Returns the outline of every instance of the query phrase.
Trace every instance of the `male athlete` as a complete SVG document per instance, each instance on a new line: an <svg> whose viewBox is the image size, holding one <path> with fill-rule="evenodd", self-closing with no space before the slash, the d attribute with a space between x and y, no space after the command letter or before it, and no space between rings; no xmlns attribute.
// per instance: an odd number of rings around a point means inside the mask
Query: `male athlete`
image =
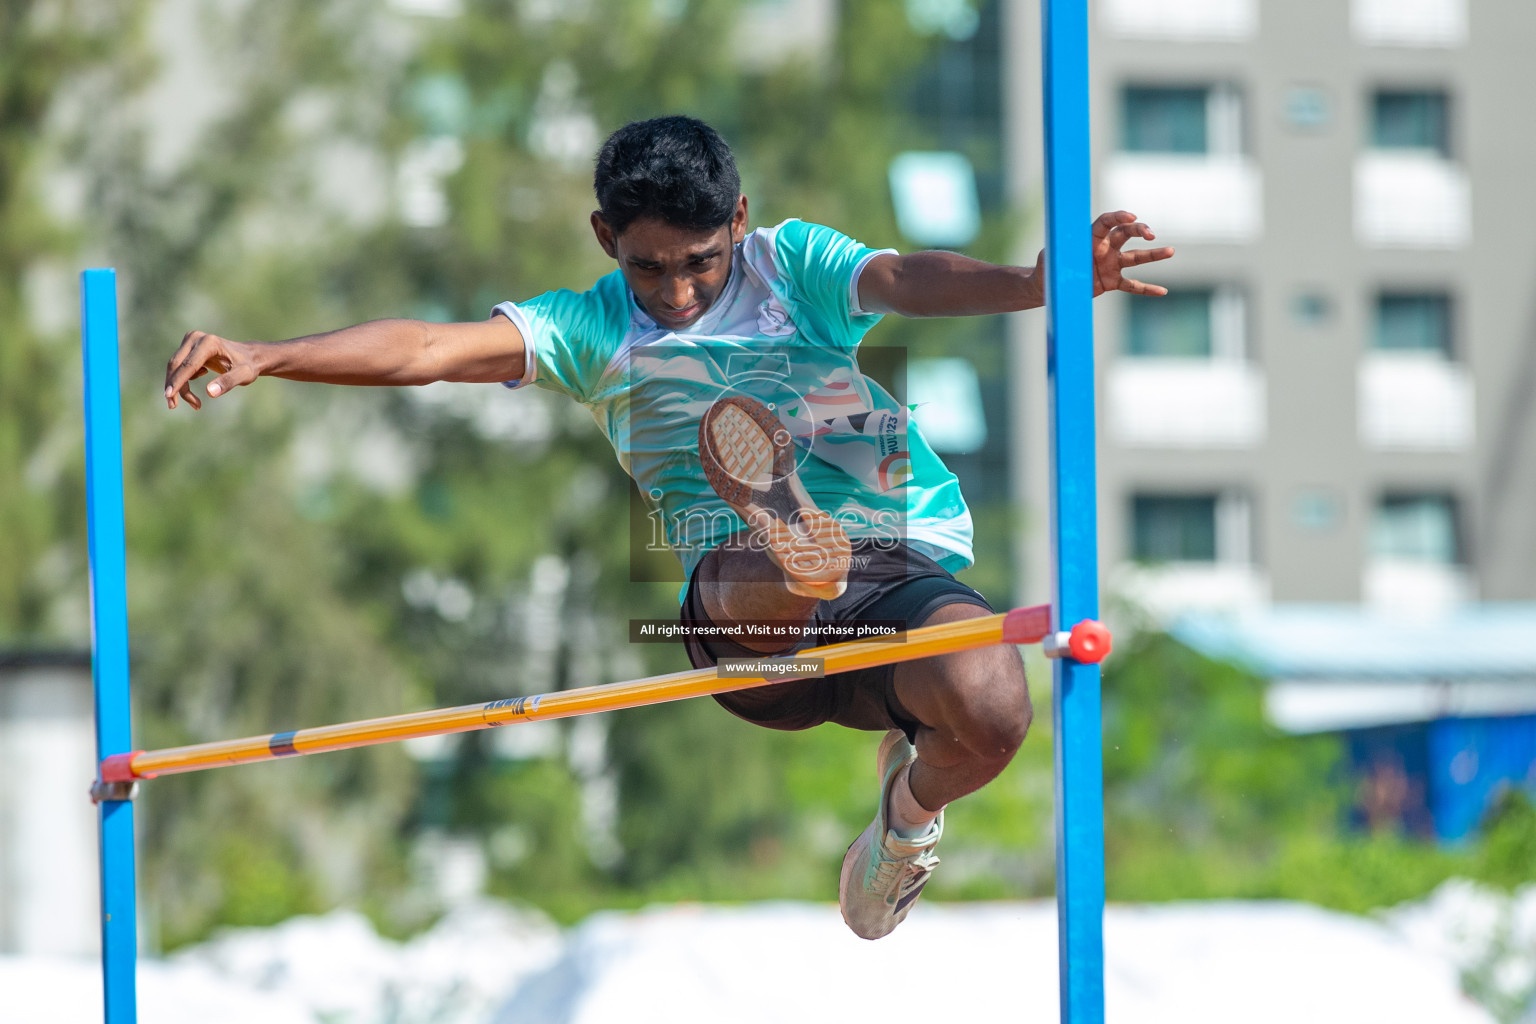
<svg viewBox="0 0 1536 1024"><path fill-rule="evenodd" d="M609 137L597 158L592 226L598 243L619 266L585 292L558 291L500 304L484 322L441 324L387 319L278 343L235 342L197 330L187 334L168 365L165 399L202 408L190 382L211 371L210 399L264 376L352 385L417 385L445 381L530 385L561 393L588 407L665 530L689 577L680 612L685 623L718 625L765 621L810 626L893 620L913 628L990 614L984 597L951 575L972 563L972 521L957 484L898 402L858 370L860 338L886 313L923 317L998 314L1043 305L1042 255L1034 268L992 265L952 253L873 250L829 228L794 220L748 232L748 206L729 147L707 124L676 115L629 124ZM827 722L886 733L877 757L882 792L873 822L850 846L841 869L840 903L846 924L862 938L881 938L902 921L935 868L945 805L989 783L1011 761L1033 715L1018 650L1000 646L814 679L785 682L715 698L732 713L765 727L798 730ZM1096 219L1092 255L1095 290L1161 296L1167 290L1121 276L1129 268L1171 257L1171 248L1122 251L1127 240L1155 236L1131 214L1117 211ZM696 667L724 658L790 652L783 639L691 640L686 649Z"/></svg>

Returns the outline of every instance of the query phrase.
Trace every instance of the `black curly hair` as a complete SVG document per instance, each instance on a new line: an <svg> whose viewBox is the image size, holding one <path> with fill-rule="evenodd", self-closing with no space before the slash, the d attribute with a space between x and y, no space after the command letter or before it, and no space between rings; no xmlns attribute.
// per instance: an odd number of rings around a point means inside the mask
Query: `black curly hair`
<svg viewBox="0 0 1536 1024"><path fill-rule="evenodd" d="M730 148L712 127L694 118L676 115L629 123L612 134L603 145L596 162L594 186L602 218L616 234L621 234L636 220L653 216L675 227L693 230L713 230L731 221L740 193L740 179Z"/></svg>

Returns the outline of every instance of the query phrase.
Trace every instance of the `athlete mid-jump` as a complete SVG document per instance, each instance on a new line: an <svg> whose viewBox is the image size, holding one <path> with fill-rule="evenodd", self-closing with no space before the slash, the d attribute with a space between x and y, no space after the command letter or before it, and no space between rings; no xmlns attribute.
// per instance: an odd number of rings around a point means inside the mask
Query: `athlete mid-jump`
<svg viewBox="0 0 1536 1024"><path fill-rule="evenodd" d="M187 334L168 365L164 398L202 408L191 381L211 372L210 399L264 376L352 385L417 385L445 381L530 385L561 393L589 407L657 518L688 576L680 616L687 623L726 625L760 620L808 626L894 620L912 628L989 614L985 599L951 575L972 563L972 524L957 483L897 401L858 369L860 339L888 312L913 317L986 315L1042 306L1043 267L997 266L942 251L906 254L869 248L829 228L794 220L748 232L748 208L731 152L717 133L697 119L668 117L626 125L607 140L597 160L592 226L599 244L619 267L584 292L558 291L499 304L485 322L447 324L388 319L277 343L237 342L198 330ZM716 700L737 716L769 728L799 730L827 722L886 733L878 752L880 795L873 822L846 852L839 892L844 919L862 938L882 937L903 920L936 865L945 805L996 778L1022 743L1032 715L1022 662L1015 648L1002 646L719 695ZM1096 219L1091 256L1095 290L1161 296L1166 290L1122 276L1126 269L1171 257L1171 248L1123 250L1129 239L1155 236L1129 212ZM686 648L696 667L727 657L788 653L783 640L694 640Z"/></svg>

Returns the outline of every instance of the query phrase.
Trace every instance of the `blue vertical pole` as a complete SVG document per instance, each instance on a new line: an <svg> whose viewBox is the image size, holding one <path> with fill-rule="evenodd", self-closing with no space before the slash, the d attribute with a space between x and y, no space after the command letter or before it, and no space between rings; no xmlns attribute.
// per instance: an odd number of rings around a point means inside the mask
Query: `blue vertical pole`
<svg viewBox="0 0 1536 1024"><path fill-rule="evenodd" d="M115 270L93 269L82 272L82 307L89 561L93 636L93 672L98 760L131 750L123 467ZM128 800L103 800L99 803L103 989L106 1024L132 1024L136 1019L136 911L133 806Z"/></svg>
<svg viewBox="0 0 1536 1024"><path fill-rule="evenodd" d="M1058 630L1098 616L1094 365L1092 311L1088 41L1087 0L1042 0L1043 74L1047 235L1048 368L1051 398L1052 526L1056 576L1055 610ZM1104 1019L1103 951L1104 867L1101 716L1098 666L1063 658L1054 660L1057 874L1061 1007L1062 1024L1101 1024Z"/></svg>

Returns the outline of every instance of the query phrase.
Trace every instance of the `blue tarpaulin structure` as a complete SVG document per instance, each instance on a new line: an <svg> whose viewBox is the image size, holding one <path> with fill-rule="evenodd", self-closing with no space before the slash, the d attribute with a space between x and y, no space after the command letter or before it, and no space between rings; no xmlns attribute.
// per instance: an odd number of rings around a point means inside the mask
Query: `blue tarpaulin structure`
<svg viewBox="0 0 1536 1024"><path fill-rule="evenodd" d="M1472 835L1506 788L1517 785L1536 795L1536 714L1498 718L1442 719L1431 723L1428 730L1429 804L1438 836L1451 842Z"/></svg>
<svg viewBox="0 0 1536 1024"><path fill-rule="evenodd" d="M1536 795L1536 603L1464 604L1432 619L1411 619L1362 606L1315 604L1280 605L1234 615L1192 614L1173 623L1172 635L1205 655L1238 664L1269 680L1266 708L1275 725L1290 732L1337 732L1345 735L1349 760L1360 783L1359 819L1374 824L1386 816L1409 831L1456 843L1474 834L1508 788L1516 787Z"/></svg>

